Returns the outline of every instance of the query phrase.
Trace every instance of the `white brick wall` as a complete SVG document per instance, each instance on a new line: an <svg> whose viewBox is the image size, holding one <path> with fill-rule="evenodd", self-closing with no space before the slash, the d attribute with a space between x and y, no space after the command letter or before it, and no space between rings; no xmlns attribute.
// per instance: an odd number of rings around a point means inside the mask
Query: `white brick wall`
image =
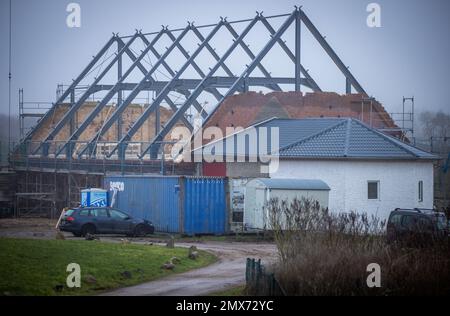
<svg viewBox="0 0 450 316"><path fill-rule="evenodd" d="M350 211L365 212L376 215L382 219L386 219L391 211L397 207L408 208L420 207L425 208L433 208L433 162L383 161L335 161L281 160L277 171L271 174L271 178L286 178L319 179L324 181L331 187L329 205L331 211ZM372 180L380 182L380 189L379 200L368 200L367 183ZM423 181L423 202L419 202L418 195L418 181Z"/></svg>

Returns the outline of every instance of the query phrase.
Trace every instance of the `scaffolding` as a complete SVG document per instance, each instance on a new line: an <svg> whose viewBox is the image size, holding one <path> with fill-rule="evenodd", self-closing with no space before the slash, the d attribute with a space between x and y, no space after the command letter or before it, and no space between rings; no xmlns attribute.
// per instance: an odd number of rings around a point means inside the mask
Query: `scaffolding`
<svg viewBox="0 0 450 316"><path fill-rule="evenodd" d="M414 125L415 107L414 102L414 97L408 98L403 96L402 111L400 112L391 112L385 115L379 116L384 111L379 111L378 106L381 106L374 97L366 97L364 95L359 103L361 107L359 117L355 117L370 126L370 127L375 128L385 133L396 137L405 142L415 144Z"/></svg>
<svg viewBox="0 0 450 316"><path fill-rule="evenodd" d="M144 33L140 31L128 36L113 35L76 79L67 87L61 86L58 90L57 100L53 106L31 131L24 137L21 146L28 155L38 155L44 157L79 159L96 157L103 136L115 123L119 126L125 109L143 92L154 94L142 113L123 134L120 127L114 146L106 153L106 158L117 156L120 161L126 159L127 148L132 142L133 137L152 113L155 115L155 135L138 151L137 159L157 159L162 142L176 124L182 123L192 132L194 123L188 117L201 116L204 125L226 98L236 93L249 91L250 87L260 86L273 91L283 91L282 87L289 86L300 92L304 88L314 91L322 91L317 82L303 65L301 57L302 27L308 30L345 77L345 93L351 93L353 88L357 93L367 96L366 92L301 8L297 7L291 13L265 17L262 12L257 12L254 18L236 21L229 21L222 16L217 24L197 26L191 21L185 28L171 29L164 25L159 32ZM278 44L293 65L294 74L289 76L274 76L263 64L263 59ZM113 98L117 98L114 111L88 141L80 146L79 137ZM55 112L56 108L66 101L70 106L59 121L38 144L31 144L33 136ZM100 95L96 105L79 126L73 126L72 121L77 112L95 94ZM258 26L268 32L268 39L261 49L255 51L249 43L249 34ZM232 43L220 57L213 45L214 41L223 42L220 37L223 32L232 38ZM159 120L160 104L165 103L172 111L172 115L162 127ZM228 66L230 56L238 51L243 55L238 59L241 64L237 75ZM66 124L70 124L70 137L55 147L55 138ZM202 54L208 54L213 61L206 73L200 66L196 58ZM207 112L197 99L205 93L215 99L213 106ZM184 56L185 62L173 69L168 62L178 55ZM184 47L183 40L190 36L190 43L198 41L197 46L190 49ZM130 73L141 72L140 82L130 82ZM170 43L163 52L157 50L163 38ZM102 80L106 75L116 78L113 83L105 84ZM138 41L146 47L138 52L133 46ZM83 83L92 72L98 73L88 84ZM290 29L293 34L289 44L284 37ZM124 67L124 57L131 59L131 64L128 68ZM182 98L181 103L173 100L174 94ZM279 26L273 27L276 20ZM161 73L165 78L161 80Z"/></svg>
<svg viewBox="0 0 450 316"><path fill-rule="evenodd" d="M414 146L416 142L414 132L414 127L415 105L415 97L403 97L402 108L402 112L398 112L390 113L390 115L394 121L396 121L398 126L401 133L401 140L411 142Z"/></svg>
<svg viewBox="0 0 450 316"><path fill-rule="evenodd" d="M45 115L52 107L52 103L48 102L24 102L24 93L23 89L19 89L19 119L20 137L21 141L29 131L32 130L32 126L38 121L42 119Z"/></svg>
<svg viewBox="0 0 450 316"><path fill-rule="evenodd" d="M17 181L17 192L15 196L15 211L14 213L16 217L39 217L56 218L61 210L65 207L78 207L80 203L81 190L86 188L95 187L101 187L103 184L103 174L72 171L52 170L45 169L29 168L25 170L18 168L16 169Z"/></svg>
<svg viewBox="0 0 450 316"><path fill-rule="evenodd" d="M182 124L192 132L195 128L195 118L200 119L205 125L227 97L256 88L274 91L322 91L318 83L304 65L301 54L303 28L309 32L343 75L342 89L348 94L354 91L366 97L367 93L301 8L297 6L291 13L267 16L260 12L250 19L231 21L222 16L218 23L198 26L191 22L182 28L174 29L164 26L157 32L144 33L138 29L133 35L121 36L114 34L73 81L70 85L59 84L56 90L56 103L31 103L23 101L23 89L19 94L19 108L21 124L21 142L13 151L12 167L18 174L18 193L16 197L16 216L41 216L53 217L62 207L77 206L82 188L103 186L103 176L108 173L150 173L194 175L196 166L192 163L165 161L164 146L171 146L166 137L177 124ZM280 48L290 66L285 68L293 71L287 75L273 75L264 59L276 46ZM134 136L150 116L154 115L153 137L141 141L134 141ZM87 140L80 140L81 136L108 105L111 112ZM127 127L123 125L123 114L132 104L142 104L142 113ZM86 114L80 122L75 120L80 110L88 101L92 101L92 110ZM159 111L162 105L170 110L170 118L162 125ZM105 135L113 125L117 126L116 140L105 139ZM25 119L36 118L36 125L28 130ZM41 140L34 137L44 126L48 127ZM60 133L68 125L69 136L61 141ZM68 108L60 116L55 114L63 106ZM262 45L257 41L264 39L261 32L266 32L267 38ZM205 66L198 60L199 56L209 64ZM206 106L205 96L209 98L211 106ZM255 44L252 34L257 34L258 38ZM174 66L174 60L182 63ZM232 40L224 40L224 36Z"/></svg>

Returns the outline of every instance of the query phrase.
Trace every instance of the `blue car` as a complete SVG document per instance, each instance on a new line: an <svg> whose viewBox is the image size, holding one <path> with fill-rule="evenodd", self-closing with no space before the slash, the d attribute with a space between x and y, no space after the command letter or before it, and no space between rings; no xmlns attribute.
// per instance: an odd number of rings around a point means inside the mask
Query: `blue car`
<svg viewBox="0 0 450 316"><path fill-rule="evenodd" d="M88 208L75 208L67 210L61 220L59 227L60 231L70 232L75 236L80 237L89 234L93 235L100 234L123 234L129 236L137 236L142 237L148 234L153 234L155 229L152 223L146 220L131 217L130 215L118 209L106 207L90 207Z"/></svg>

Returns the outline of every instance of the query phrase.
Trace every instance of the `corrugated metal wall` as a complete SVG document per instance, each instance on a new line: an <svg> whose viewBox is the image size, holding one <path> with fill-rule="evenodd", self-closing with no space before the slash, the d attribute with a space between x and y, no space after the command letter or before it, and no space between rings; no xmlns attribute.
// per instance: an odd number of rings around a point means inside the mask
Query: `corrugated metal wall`
<svg viewBox="0 0 450 316"><path fill-rule="evenodd" d="M222 178L153 177L149 176L106 176L105 181L105 188L110 191L110 203L114 196L112 188L117 188L115 207L123 210L136 217L147 219L153 222L157 231L164 232L191 234L222 234L228 231L227 218L227 208L226 179Z"/></svg>
<svg viewBox="0 0 450 316"><path fill-rule="evenodd" d="M226 182L224 178L186 178L184 184L184 189L185 193L184 200L184 232L189 235L196 234L222 234L226 232L227 224Z"/></svg>
<svg viewBox="0 0 450 316"><path fill-rule="evenodd" d="M154 224L157 231L164 232L180 232L182 228L180 224L180 216L179 177L153 177L131 176L119 176L115 177L105 177L105 186L109 191L111 187L111 182L116 182L123 183L123 191L117 192L116 201L114 206L129 213L133 216L149 220ZM112 198L113 192L108 195Z"/></svg>

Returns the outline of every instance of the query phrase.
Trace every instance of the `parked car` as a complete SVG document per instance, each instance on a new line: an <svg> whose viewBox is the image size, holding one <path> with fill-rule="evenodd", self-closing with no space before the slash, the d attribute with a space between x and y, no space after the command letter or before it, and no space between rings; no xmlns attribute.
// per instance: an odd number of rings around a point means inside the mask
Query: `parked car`
<svg viewBox="0 0 450 316"><path fill-rule="evenodd" d="M123 234L131 236L143 236L154 233L154 227L152 223L146 220L135 218L124 212L115 208L103 207L90 207L88 208L75 208L67 210L61 220L59 227L61 231L71 232L76 236L84 236L88 234Z"/></svg>
<svg viewBox="0 0 450 316"><path fill-rule="evenodd" d="M390 243L396 242L405 243L409 246L419 246L428 245L434 242L447 241L449 238L449 223L444 213L428 209L396 209L390 213L387 225L387 241Z"/></svg>

